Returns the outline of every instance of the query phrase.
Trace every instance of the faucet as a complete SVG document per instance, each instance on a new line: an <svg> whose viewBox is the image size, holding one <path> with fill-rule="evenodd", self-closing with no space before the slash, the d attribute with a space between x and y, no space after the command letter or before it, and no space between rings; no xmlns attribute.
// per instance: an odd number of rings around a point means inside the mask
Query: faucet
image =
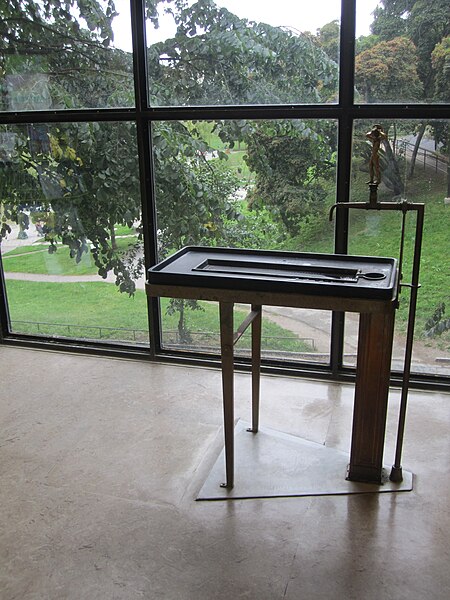
<svg viewBox="0 0 450 600"><path fill-rule="evenodd" d="M378 183L371 182L367 185L369 185L369 202L357 202L335 203L331 208L329 214L329 220L332 221L334 209L336 209L339 207L344 207L347 209L353 208L366 210L370 210L374 209L379 210L386 210L388 205L392 211L392 206L399 206L392 203L382 203L378 201L377 188L378 190Z"/></svg>

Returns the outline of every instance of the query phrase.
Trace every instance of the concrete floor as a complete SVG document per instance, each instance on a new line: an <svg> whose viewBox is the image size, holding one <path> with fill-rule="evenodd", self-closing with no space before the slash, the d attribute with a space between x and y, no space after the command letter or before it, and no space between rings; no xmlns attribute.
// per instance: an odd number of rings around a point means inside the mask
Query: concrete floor
<svg viewBox="0 0 450 600"><path fill-rule="evenodd" d="M414 391L410 394L403 466L415 474L413 492L204 502L194 501L221 445L221 374L216 371L13 348L0 346L0 515L0 600L93 600L97 599L226 600L395 599L448 599L450 595L450 395ZM262 424L347 452L350 445L353 386L265 376L262 381ZM392 390L385 455L387 465L393 461L399 392ZM237 376L236 416L249 420L250 377L241 374Z"/></svg>

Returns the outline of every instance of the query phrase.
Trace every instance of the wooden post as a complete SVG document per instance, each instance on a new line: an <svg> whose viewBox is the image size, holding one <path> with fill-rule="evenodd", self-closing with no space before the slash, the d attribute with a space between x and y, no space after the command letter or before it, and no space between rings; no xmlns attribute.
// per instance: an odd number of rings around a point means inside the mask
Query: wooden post
<svg viewBox="0 0 450 600"><path fill-rule="evenodd" d="M357 365L351 449L348 480L382 483L382 466L385 432L390 375L395 309L393 304L392 309L385 313L361 313L360 318Z"/></svg>

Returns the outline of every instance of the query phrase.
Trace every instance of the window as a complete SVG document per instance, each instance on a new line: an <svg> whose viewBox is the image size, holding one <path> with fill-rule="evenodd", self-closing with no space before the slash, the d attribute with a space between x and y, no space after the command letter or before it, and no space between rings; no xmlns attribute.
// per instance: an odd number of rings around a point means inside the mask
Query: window
<svg viewBox="0 0 450 600"><path fill-rule="evenodd" d="M144 275L141 214L137 165L136 131L133 122L92 122L70 123L30 123L3 127L2 135L10 142L7 159L2 166L2 196L5 213L17 207L17 223L9 222L10 232L2 242L2 258L9 308L11 332L37 334L54 338L71 337L95 340L126 341L135 344L148 344L148 330L142 281ZM134 293L133 302L127 301L130 293Z"/></svg>
<svg viewBox="0 0 450 600"><path fill-rule="evenodd" d="M383 184L378 191L379 200L385 202L398 202L403 200L425 203L425 226L422 247L420 276L421 288L418 293L413 354L413 369L418 372L438 373L446 370L446 357L445 308L449 295L448 259L445 255L445 249L448 245L448 207L445 203L448 162L445 155L440 152L440 132L448 131L449 122L435 120L399 122L395 120L386 119L382 125L389 138L392 152L385 152L382 158ZM349 254L359 254L399 256L400 233L402 226L402 212L356 211L350 215L349 230ZM409 307L411 275L415 235L415 214L409 213L406 219L405 246L402 269L404 286L400 295L400 305L396 315L396 332L393 351L393 367L402 370ZM352 165L351 201L364 197L368 177L367 154L371 150L364 140L365 134L371 127L371 121L355 120L354 125L354 153ZM347 315L346 319L347 337L345 359L348 364L355 364L354 348L358 336L354 317Z"/></svg>
<svg viewBox="0 0 450 600"><path fill-rule="evenodd" d="M172 355L218 361L218 307L211 303L147 299L144 289L146 268L187 244L397 256L401 224L391 212L343 211L332 221L327 217L335 202L366 201L370 144L364 135L377 122L388 136L380 151L382 181L377 192L386 203L406 199L427 204L413 364L414 377L440 383L450 381L450 358L448 230L450 186L450 91L447 74L450 54L450 17L446 0L400 3L383 0L317 0L313 6L288 0L272 3L229 0L111 0L88 2L33 1L1 7L0 56L0 181L1 329L4 342L76 344L140 356ZM264 310L263 355L268 365L317 373L350 373L355 366L358 316L268 307ZM409 291L404 287L397 316L393 369L401 373ZM414 218L406 230L404 277L407 283ZM249 352L244 338L240 351L243 361Z"/></svg>
<svg viewBox="0 0 450 600"><path fill-rule="evenodd" d="M0 42L2 52L1 77L2 91L0 106L1 111L16 111L67 110L79 108L108 108L134 105L132 58L131 54L122 50L115 40L115 30L120 29L120 38L131 40L131 27L127 2L94 2L90 3L74 1L65 3L55 0L48 2L32 1L25 3L7 1L1 10L2 26Z"/></svg>
<svg viewBox="0 0 450 600"><path fill-rule="evenodd" d="M319 252L333 252L333 226L328 220L328 211L335 200L336 174L337 121L329 120L262 120L166 121L154 123L152 133L154 157L158 255L159 261L187 245L196 245ZM284 308L264 307L263 351L269 356L326 363L329 359L331 315L324 311L319 315L313 311ZM203 351L219 350L219 324L217 307L208 303L174 300L167 304L163 299L163 347L183 346L187 349Z"/></svg>
<svg viewBox="0 0 450 600"><path fill-rule="evenodd" d="M270 3L219 1L215 2L206 1L161 5L157 17L152 15L148 17L148 73L150 104L156 106L302 104L336 102L338 91L339 34L340 0L317 0L313 11L318 14L326 14L331 23L313 17L298 2L296 7L291 0L282 0L277 3L276 15ZM169 32L166 38L156 26L156 20ZM325 26L323 31L316 33L319 24Z"/></svg>

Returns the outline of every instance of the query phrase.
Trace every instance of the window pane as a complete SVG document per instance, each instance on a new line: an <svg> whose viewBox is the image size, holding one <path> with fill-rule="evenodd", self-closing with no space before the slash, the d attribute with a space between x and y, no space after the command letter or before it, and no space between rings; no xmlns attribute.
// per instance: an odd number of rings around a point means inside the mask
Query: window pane
<svg viewBox="0 0 450 600"><path fill-rule="evenodd" d="M363 0L357 0L357 13L361 27L364 20L367 28L370 22L370 29L358 37L356 45L355 78L356 90L356 101L362 103L433 103L450 102L450 80L448 76L448 66L450 59L450 13L448 0L433 0L433 2L378 2ZM369 5L373 12L367 13Z"/></svg>
<svg viewBox="0 0 450 600"><path fill-rule="evenodd" d="M340 0L318 0L313 4L283 0L277 2L275 11L272 3L247 3L234 0L202 1L170 1L159 6L159 13L150 16L147 25L149 92L152 106L178 106L252 104L323 103L337 102L339 43Z"/></svg>
<svg viewBox="0 0 450 600"><path fill-rule="evenodd" d="M397 202L402 199L425 204L425 222L420 273L421 287L418 292L417 310L413 356L413 372L450 375L450 324L448 311L450 306L450 263L448 238L450 201L449 142L450 121L417 122L409 121L386 121L382 125L390 143L383 143L380 153L381 183L378 189L378 200L386 202ZM349 252L355 254L379 255L398 257L401 237L402 217L401 211L374 211L352 210L350 214L350 239ZM370 144L365 141L365 133L371 128L372 122L360 121L355 124L352 189L352 201L368 202L368 164L371 151ZM400 307L396 315L396 332L394 346L393 369L402 370L410 292L405 286L400 294ZM415 232L415 212L409 212L407 218L403 272L403 282L410 284ZM357 332L357 318L347 314L346 341L346 359L349 364L354 364Z"/></svg>
<svg viewBox="0 0 450 600"><path fill-rule="evenodd" d="M331 252L333 247L333 224L328 221L328 209L335 200L335 164L337 123L330 121L241 121L163 122L153 124L159 258L163 259L184 246L192 245L315 252ZM274 357L327 362L329 355L330 319L328 313L287 308L264 307L263 345L266 352ZM217 350L219 326L217 306L212 304L162 300L163 345L204 351ZM237 307L237 311L244 314L246 307Z"/></svg>
<svg viewBox="0 0 450 600"><path fill-rule="evenodd" d="M136 141L134 123L62 123L54 125L34 124L0 127L0 166L2 173L0 180L0 212L3 237L1 250L11 322L13 332L59 337L66 337L148 344L148 329L142 251Z"/></svg>
<svg viewBox="0 0 450 600"><path fill-rule="evenodd" d="M0 111L15 111L130 106L134 105L133 70L130 44L131 34L129 14L129 2L125 0L115 0L115 12L111 2L83 2L76 0L70 3L14 2L3 2L0 11L2 30L0 42L0 83L2 88Z"/></svg>

